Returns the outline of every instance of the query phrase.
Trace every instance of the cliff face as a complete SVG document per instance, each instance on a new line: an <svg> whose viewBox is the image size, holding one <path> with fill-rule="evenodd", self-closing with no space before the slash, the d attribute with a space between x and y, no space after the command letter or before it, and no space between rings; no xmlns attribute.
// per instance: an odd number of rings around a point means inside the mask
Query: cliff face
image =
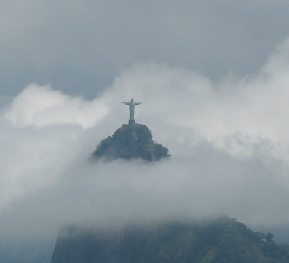
<svg viewBox="0 0 289 263"><path fill-rule="evenodd" d="M98 232L75 229L69 229L58 240L55 247L52 263L164 263L282 263L289 262L289 255L285 248L279 246L272 240L272 236L254 232L247 228L245 225L228 218L224 218L204 225L190 224L165 224L152 227L129 227L122 230L113 232L109 231Z"/></svg>
<svg viewBox="0 0 289 263"><path fill-rule="evenodd" d="M147 126L135 123L133 124L124 124L121 128L117 129L113 135L103 140L99 145L96 150L93 154L93 157L97 159L102 158L109 160L120 158L129 160L134 159L143 159L149 161L157 161L163 158L169 157L168 149L160 144L158 144L153 141L151 132Z"/></svg>

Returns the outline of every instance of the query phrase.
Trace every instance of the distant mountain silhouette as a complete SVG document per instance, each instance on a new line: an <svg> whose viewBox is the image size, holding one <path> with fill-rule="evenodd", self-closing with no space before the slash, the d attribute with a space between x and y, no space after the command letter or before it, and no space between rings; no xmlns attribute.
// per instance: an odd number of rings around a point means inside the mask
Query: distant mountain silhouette
<svg viewBox="0 0 289 263"><path fill-rule="evenodd" d="M160 144L155 143L152 138L152 134L147 126L135 123L130 124L125 124L120 128L115 131L113 135L103 140L98 146L96 150L93 154L93 157L97 159L103 158L109 160L120 158L129 160L134 159L142 159L148 161L157 161L163 158L169 157L168 149Z"/></svg>
<svg viewBox="0 0 289 263"><path fill-rule="evenodd" d="M204 224L184 224L178 223L157 225L149 227L128 227L124 229L116 231L99 231L85 230L78 228L68 229L58 238L51 263L92 263L96 262L105 263L289 263L289 257L288 248L276 244L272 239L273 235L250 231L244 224L235 221L234 219L224 218Z"/></svg>

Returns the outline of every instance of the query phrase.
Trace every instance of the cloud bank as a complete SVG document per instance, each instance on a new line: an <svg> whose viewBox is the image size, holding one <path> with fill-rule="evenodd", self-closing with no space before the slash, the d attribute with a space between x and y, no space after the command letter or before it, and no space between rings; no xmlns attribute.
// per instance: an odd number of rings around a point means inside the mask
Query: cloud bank
<svg viewBox="0 0 289 263"><path fill-rule="evenodd" d="M8 121L19 126L24 127L32 125L34 126L41 127L52 125L79 125L84 128L88 128L97 124L106 114L108 110L107 106L103 101L96 99L93 101L85 101L84 99L77 97L72 97L64 94L60 91L53 90L49 85L43 86L36 84L32 84L27 87L14 99L5 115Z"/></svg>
<svg viewBox="0 0 289 263"><path fill-rule="evenodd" d="M0 165L2 173L0 179L0 232L2 237L55 237L60 227L66 224L82 223L103 226L141 222L145 223L166 220L199 220L225 214L255 226L273 226L289 224L289 211L287 201L289 197L288 179L289 169L288 163L289 129L288 117L289 77L289 46L287 41L278 47L272 56L254 77L246 79L231 75L218 82L196 73L185 69L152 63L137 65L120 74L106 90L94 100L88 101L78 97L69 96L48 86L32 84L19 93L1 113L0 122ZM172 156L171 160L150 165L137 161L132 162L116 161L109 163L89 163L88 158L98 142L127 120L128 111L120 102L131 97L145 102L137 108L136 121L149 125L157 141L169 147Z"/></svg>

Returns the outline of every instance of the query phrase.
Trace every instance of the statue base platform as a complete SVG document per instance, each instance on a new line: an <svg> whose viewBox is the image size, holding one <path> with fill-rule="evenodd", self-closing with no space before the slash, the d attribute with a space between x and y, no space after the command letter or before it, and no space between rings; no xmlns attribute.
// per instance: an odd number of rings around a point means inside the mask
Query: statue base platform
<svg viewBox="0 0 289 263"><path fill-rule="evenodd" d="M129 124L135 124L135 120L129 120Z"/></svg>

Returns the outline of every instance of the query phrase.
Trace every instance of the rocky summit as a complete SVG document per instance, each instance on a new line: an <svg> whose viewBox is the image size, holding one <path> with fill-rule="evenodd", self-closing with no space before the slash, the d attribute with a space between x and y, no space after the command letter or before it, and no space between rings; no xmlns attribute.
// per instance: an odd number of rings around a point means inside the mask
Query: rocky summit
<svg viewBox="0 0 289 263"><path fill-rule="evenodd" d="M147 126L135 123L130 124L125 124L115 131L113 135L106 138L107 139L102 140L93 154L93 156L96 160L102 158L107 160L111 160L119 158L130 160L133 159L142 159L148 161L157 161L163 158L166 158L170 156L167 148L153 141L152 133Z"/></svg>

